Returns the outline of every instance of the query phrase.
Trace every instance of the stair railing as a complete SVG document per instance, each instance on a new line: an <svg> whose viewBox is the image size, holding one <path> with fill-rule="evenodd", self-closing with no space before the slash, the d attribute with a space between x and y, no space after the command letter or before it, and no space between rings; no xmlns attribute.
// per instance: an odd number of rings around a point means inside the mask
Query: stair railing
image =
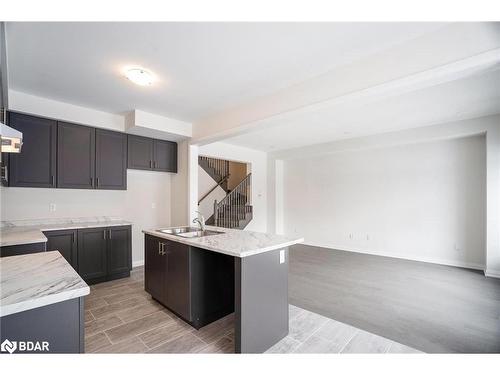
<svg viewBox="0 0 500 375"><path fill-rule="evenodd" d="M219 159L203 156L199 156L199 161L201 161L205 162L207 166L214 169L215 173L221 177L222 178L229 175L229 161L225 160Z"/></svg>
<svg viewBox="0 0 500 375"><path fill-rule="evenodd" d="M214 218L215 226L230 228L234 228L239 226L239 221L245 218L247 212L247 208L251 203L251 172L225 197L220 202L214 201Z"/></svg>
<svg viewBox="0 0 500 375"><path fill-rule="evenodd" d="M213 187L205 194L199 199L198 204L198 205L213 192L216 188L222 184L228 179L230 175L229 174L224 177Z"/></svg>

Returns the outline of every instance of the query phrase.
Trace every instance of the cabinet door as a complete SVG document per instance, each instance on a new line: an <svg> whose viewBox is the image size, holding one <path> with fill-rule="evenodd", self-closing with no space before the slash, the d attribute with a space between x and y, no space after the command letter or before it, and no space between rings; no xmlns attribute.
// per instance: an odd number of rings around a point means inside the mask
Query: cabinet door
<svg viewBox="0 0 500 375"><path fill-rule="evenodd" d="M46 247L47 251L59 251L61 254L74 269L78 272L77 245L76 241L77 239L77 230L59 230L57 231L49 231L44 233L48 240Z"/></svg>
<svg viewBox="0 0 500 375"><path fill-rule="evenodd" d="M108 259L108 276L125 273L130 271L131 255L131 226L119 226L117 227L109 227L107 231L108 233L108 251L107 255Z"/></svg>
<svg viewBox="0 0 500 375"><path fill-rule="evenodd" d="M95 173L95 129L90 127L83 126L60 122L58 124L57 182L57 186L61 188L71 188L92 189L95 185L94 177Z"/></svg>
<svg viewBox="0 0 500 375"><path fill-rule="evenodd" d="M166 304L165 291L166 258L166 256L162 255L160 247L160 239L154 236L146 235L145 238L145 290L154 298L164 304Z"/></svg>
<svg viewBox="0 0 500 375"><path fill-rule="evenodd" d="M167 289L166 293L167 301L166 306L187 320L191 320L190 307L190 281L189 258L189 246L172 241L164 240L164 248L167 260L167 267L166 280L165 284Z"/></svg>
<svg viewBox="0 0 500 375"><path fill-rule="evenodd" d="M90 228L88 229L82 229L77 231L78 251L78 268L80 276L87 282L95 282L102 281L106 278L107 272L107 253L106 228Z"/></svg>
<svg viewBox="0 0 500 375"><path fill-rule="evenodd" d="M138 136L128 135L128 168L134 169L151 170L153 165L153 139Z"/></svg>
<svg viewBox="0 0 500 375"><path fill-rule="evenodd" d="M154 140L154 154L153 169L157 171L173 172L177 173L177 143L173 142L158 140Z"/></svg>
<svg viewBox="0 0 500 375"><path fill-rule="evenodd" d="M106 130L96 129L95 139L96 163L95 183L98 189L104 189L125 190L127 185L127 138L126 134Z"/></svg>
<svg viewBox="0 0 500 375"><path fill-rule="evenodd" d="M38 187L51 188L56 187L55 183L56 173L56 147L57 125L56 121L18 113L8 112L8 125L22 132L23 134L23 141L21 153L15 153L9 154L9 186L26 187Z"/></svg>

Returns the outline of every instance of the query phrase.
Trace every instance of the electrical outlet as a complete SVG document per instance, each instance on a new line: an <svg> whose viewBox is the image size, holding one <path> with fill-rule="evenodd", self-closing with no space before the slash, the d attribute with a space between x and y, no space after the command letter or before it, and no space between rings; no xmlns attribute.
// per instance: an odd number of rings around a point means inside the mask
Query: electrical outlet
<svg viewBox="0 0 500 375"><path fill-rule="evenodd" d="M350 232L348 236L350 237L348 238L352 240L353 238L353 234L351 233Z"/></svg>
<svg viewBox="0 0 500 375"><path fill-rule="evenodd" d="M54 203L50 203L49 206L49 211L52 212L56 212L56 204Z"/></svg>
<svg viewBox="0 0 500 375"><path fill-rule="evenodd" d="M370 237L368 233L366 236L366 240L369 241L370 239Z"/></svg>
<svg viewBox="0 0 500 375"><path fill-rule="evenodd" d="M154 202L151 203L151 208L154 209L156 209L156 203Z"/></svg>

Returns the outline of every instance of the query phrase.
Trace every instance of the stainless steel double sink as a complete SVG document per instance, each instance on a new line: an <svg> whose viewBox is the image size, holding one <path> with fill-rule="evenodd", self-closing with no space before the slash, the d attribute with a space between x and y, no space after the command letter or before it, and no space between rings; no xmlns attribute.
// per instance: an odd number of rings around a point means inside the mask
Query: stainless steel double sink
<svg viewBox="0 0 500 375"><path fill-rule="evenodd" d="M175 227L177 228L160 229L156 231L167 234L174 235L181 237L190 238L202 237L220 234L223 234L224 232L209 230L203 230L203 231L196 227Z"/></svg>

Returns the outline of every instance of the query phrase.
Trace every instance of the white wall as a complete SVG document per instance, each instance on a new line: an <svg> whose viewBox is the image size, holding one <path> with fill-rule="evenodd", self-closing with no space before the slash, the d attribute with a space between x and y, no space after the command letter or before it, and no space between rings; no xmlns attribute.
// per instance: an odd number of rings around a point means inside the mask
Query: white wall
<svg viewBox="0 0 500 375"><path fill-rule="evenodd" d="M21 92L9 89L9 110L16 110L24 112L71 122L79 123L91 126L109 129L119 131L125 131L125 116L110 113L58 101L28 94Z"/></svg>
<svg viewBox="0 0 500 375"><path fill-rule="evenodd" d="M249 172L252 172L252 193L253 219L245 229L263 232L267 232L267 218L268 214L267 209L267 154L264 152L220 142L216 142L207 145L199 146L191 146L193 151L192 159L189 166L193 169L197 171L197 154L207 156L240 162L249 163ZM194 175L190 183L190 189L198 192L198 184L197 179Z"/></svg>
<svg viewBox="0 0 500 375"><path fill-rule="evenodd" d="M340 153L297 160L286 161L284 169L284 193L285 233L300 233L308 244L340 249L484 269L486 258L485 244L486 218L486 162L485 137L484 135L450 140Z"/></svg>
<svg viewBox="0 0 500 375"><path fill-rule="evenodd" d="M128 186L126 191L118 191L24 188L1 188L1 220L85 217L96 216L118 216L133 223L132 244L133 261L136 266L144 261L143 242L144 236L140 230L171 225L171 217L175 217L175 224L186 224L188 201L186 192L188 188L188 141L179 143L178 174L132 170L128 170ZM113 114L9 90L9 109L21 111L83 124L120 131L124 131L124 120L123 116ZM57 208L56 212L49 212L49 203L55 203Z"/></svg>
<svg viewBox="0 0 500 375"><path fill-rule="evenodd" d="M209 195L204 198L202 202L198 205L198 209L207 220L214 212L214 200L221 201L226 195L226 193L222 187L217 185L213 178L202 168L198 165L198 201L213 188L217 186Z"/></svg>

